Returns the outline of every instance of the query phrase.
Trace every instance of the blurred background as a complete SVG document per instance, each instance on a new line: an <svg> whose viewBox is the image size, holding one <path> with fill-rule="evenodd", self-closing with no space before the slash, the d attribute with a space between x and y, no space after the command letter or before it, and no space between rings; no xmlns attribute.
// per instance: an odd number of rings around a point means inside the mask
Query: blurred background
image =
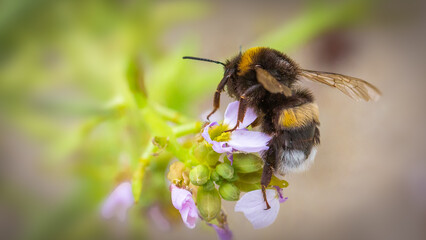
<svg viewBox="0 0 426 240"><path fill-rule="evenodd" d="M170 158L166 156L151 164L141 202L130 210L128 222L104 221L99 215L99 206L116 184L129 176L150 136L138 113L126 80L129 74L137 74L143 81L149 99L196 119L211 108L213 94L224 70L215 64L181 60L184 55L204 57L222 61L252 46L267 46L285 52L304 68L342 73L365 79L380 88L384 95L377 103L357 103L336 90L305 81L300 83L314 91L320 109L321 143L315 164L305 173L286 176L290 185L284 193L290 199L283 204L276 222L266 229L254 230L242 214L233 212L234 202L225 202L230 226L236 239L426 239L426 132L425 121L426 59L426 5L424 1L223 1L140 1L128 0L94 1L6 0L0 2L0 239L181 239L195 238L216 239L214 231L203 224L192 230L186 228L170 204L164 173ZM232 99L223 97L222 107Z"/></svg>

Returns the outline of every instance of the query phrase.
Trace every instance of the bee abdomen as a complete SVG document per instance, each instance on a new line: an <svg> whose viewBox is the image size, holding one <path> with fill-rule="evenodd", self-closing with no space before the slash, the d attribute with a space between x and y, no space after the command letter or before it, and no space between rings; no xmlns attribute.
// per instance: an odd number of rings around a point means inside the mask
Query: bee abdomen
<svg viewBox="0 0 426 240"><path fill-rule="evenodd" d="M310 102L312 103L306 103L299 106L284 109L280 112L278 118L277 129L292 129L301 128L313 123L319 124L319 112L317 104Z"/></svg>
<svg viewBox="0 0 426 240"><path fill-rule="evenodd" d="M273 137L269 144L269 148L265 155L266 160L270 165L274 167L275 172L282 175L292 172L300 172L306 170L313 162L317 151L315 146L319 144L319 133L318 124L312 122L306 126L297 129L281 130L277 135Z"/></svg>
<svg viewBox="0 0 426 240"><path fill-rule="evenodd" d="M306 170L311 166L314 161L317 151L316 147L312 147L309 153L307 154L306 155L305 151L293 149L294 150L283 150L281 156L280 161L277 162L275 169L279 174L283 175L292 172L301 172Z"/></svg>

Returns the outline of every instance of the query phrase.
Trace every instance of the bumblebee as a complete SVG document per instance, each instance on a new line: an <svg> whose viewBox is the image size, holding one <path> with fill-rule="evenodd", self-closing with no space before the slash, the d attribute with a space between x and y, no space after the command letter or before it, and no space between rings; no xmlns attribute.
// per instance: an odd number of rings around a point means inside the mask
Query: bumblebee
<svg viewBox="0 0 426 240"><path fill-rule="evenodd" d="M336 88L355 100L362 100L366 101L377 100L381 94L375 86L363 80L353 77L334 73L308 70L300 68L295 62L286 55L276 50L265 47L255 47L242 52L224 63L208 59L193 57L182 57L186 59L192 59L217 63L224 66L224 76L218 85L214 95L213 110L207 117L208 118L220 107L220 94L225 89L230 96L240 101L238 112L238 120L236 126L229 131L234 131L243 120L248 107L253 108L259 118L254 122L260 124L261 131L273 137L268 143L269 149L261 154L264 162L261 184L263 196L266 204L266 209L270 208L266 198L266 190L271 180L273 174L282 175L292 172L303 171L313 162L317 151L316 146L320 144L319 117L318 107L311 92L301 87L297 83L301 77Z"/></svg>

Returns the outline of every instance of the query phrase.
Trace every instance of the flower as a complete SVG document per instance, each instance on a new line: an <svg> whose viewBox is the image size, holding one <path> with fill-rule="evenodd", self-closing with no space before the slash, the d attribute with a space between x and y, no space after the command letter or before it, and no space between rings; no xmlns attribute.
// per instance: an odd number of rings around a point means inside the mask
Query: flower
<svg viewBox="0 0 426 240"><path fill-rule="evenodd" d="M117 216L120 221L124 221L128 210L134 203L134 199L132 193L132 188L130 182L123 182L115 188L115 189L108 197L104 202L101 209L101 213L103 217L108 219L114 217L112 216Z"/></svg>
<svg viewBox="0 0 426 240"><path fill-rule="evenodd" d="M272 224L275 220L278 214L280 206L280 202L284 202L287 198L282 198L282 194L278 191L270 189L266 189L266 196L269 204L271 208L266 211L266 205L263 198L262 191L260 190L255 190L247 193L236 203L234 211L239 212L243 212L245 216L252 224L255 229L264 228Z"/></svg>
<svg viewBox="0 0 426 240"><path fill-rule="evenodd" d="M207 224L215 229L219 240L229 240L233 239L233 235L231 230L229 229L228 225L224 225L223 227L220 227L217 225L209 223L207 223Z"/></svg>
<svg viewBox="0 0 426 240"><path fill-rule="evenodd" d="M167 218L164 215L162 209L158 206L160 205L152 205L148 210L148 215L150 218L150 219L159 230L164 231L168 231L171 229L171 225Z"/></svg>
<svg viewBox="0 0 426 240"><path fill-rule="evenodd" d="M171 188L171 193L172 203L175 208L178 209L181 215L183 221L188 228L193 229L195 226L198 219L198 214L196 206L192 197L192 193L187 190L179 188L176 186L172 184L170 188Z"/></svg>
<svg viewBox="0 0 426 240"><path fill-rule="evenodd" d="M245 128L250 125L257 117L253 109L249 108L247 110L243 121L235 131L231 132L225 132L234 127L237 123L238 110L240 102L236 101L229 104L225 112L223 124L219 125L217 122L213 122L204 128L202 135L206 141L212 145L213 150L219 153L228 153L228 157L233 151L252 152L260 152L268 149L267 143L272 138L263 132L249 131Z"/></svg>

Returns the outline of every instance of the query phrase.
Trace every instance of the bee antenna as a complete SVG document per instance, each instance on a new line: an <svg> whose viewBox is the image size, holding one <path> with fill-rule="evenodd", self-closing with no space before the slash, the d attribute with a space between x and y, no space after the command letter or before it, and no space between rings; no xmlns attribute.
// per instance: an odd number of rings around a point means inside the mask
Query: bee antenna
<svg viewBox="0 0 426 240"><path fill-rule="evenodd" d="M194 57L188 56L184 56L183 59L189 59L202 61L211 62L223 65L223 66L227 66L224 63L217 61L209 59L203 58Z"/></svg>

